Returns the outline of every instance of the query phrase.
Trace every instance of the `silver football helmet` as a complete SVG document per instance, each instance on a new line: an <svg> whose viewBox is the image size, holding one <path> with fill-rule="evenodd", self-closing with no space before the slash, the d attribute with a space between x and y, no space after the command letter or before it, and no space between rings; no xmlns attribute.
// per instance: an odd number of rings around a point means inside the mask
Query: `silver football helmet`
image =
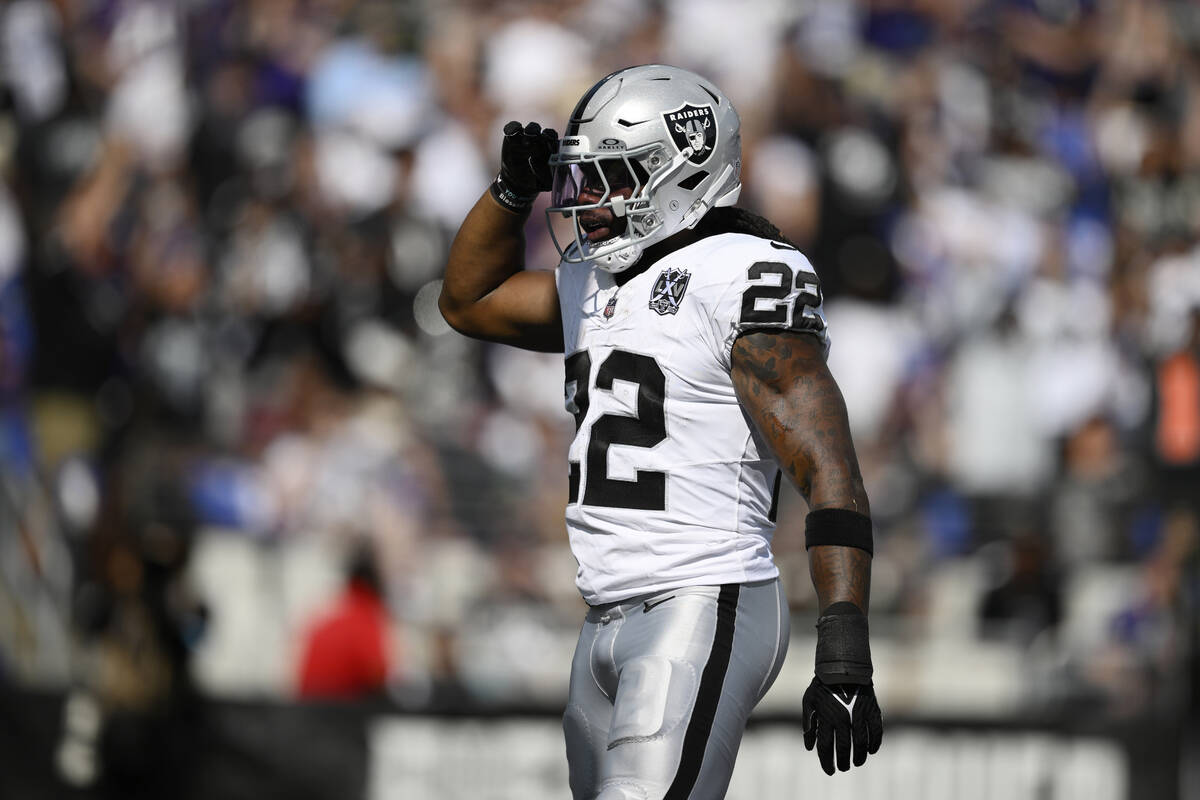
<svg viewBox="0 0 1200 800"><path fill-rule="evenodd" d="M637 262L645 248L694 225L713 207L733 205L739 197L741 164L740 119L729 99L709 81L690 71L666 65L646 65L619 70L601 80L584 95L572 113L557 152L550 160L553 171L552 199L546 214L552 237L565 263L591 262L608 272L621 272ZM555 215L570 219L572 235L555 232Z"/></svg>

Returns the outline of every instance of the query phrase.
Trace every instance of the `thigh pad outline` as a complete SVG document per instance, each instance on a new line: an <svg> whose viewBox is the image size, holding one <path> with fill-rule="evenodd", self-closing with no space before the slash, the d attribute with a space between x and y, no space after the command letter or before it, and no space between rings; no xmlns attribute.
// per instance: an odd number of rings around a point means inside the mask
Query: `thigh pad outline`
<svg viewBox="0 0 1200 800"><path fill-rule="evenodd" d="M665 737L677 729L690 715L695 701L698 684L698 675L695 666L686 661L659 656L644 656L629 661L621 671L607 749L611 750L623 744L649 741Z"/></svg>

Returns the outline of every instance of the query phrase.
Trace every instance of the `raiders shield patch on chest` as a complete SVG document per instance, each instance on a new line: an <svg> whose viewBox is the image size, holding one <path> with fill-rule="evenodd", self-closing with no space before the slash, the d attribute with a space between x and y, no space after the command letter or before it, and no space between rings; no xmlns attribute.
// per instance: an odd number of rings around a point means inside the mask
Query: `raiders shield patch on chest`
<svg viewBox="0 0 1200 800"><path fill-rule="evenodd" d="M681 303L690 278L690 273L686 270L675 268L669 268L660 273L652 289L649 305L650 309L661 315L676 314Z"/></svg>

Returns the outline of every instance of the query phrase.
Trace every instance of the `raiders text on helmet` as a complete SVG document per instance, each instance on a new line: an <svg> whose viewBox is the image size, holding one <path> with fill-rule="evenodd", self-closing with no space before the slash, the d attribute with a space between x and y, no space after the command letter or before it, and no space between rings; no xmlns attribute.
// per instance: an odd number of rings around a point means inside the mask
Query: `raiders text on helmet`
<svg viewBox="0 0 1200 800"><path fill-rule="evenodd" d="M551 158L555 178L548 220L558 214L571 220L573 237L561 237L550 227L561 256L568 263L592 262L609 272L619 272L635 264L645 248L697 223L711 207L734 205L741 190L740 118L728 98L706 79L689 71L663 64L626 68L603 78L584 95L571 115L557 154ZM602 241L589 242L579 219L587 210L608 209L623 225L615 227L618 232ZM617 175L633 190L628 198L617 192ZM584 184L591 186L588 203L579 198Z"/></svg>

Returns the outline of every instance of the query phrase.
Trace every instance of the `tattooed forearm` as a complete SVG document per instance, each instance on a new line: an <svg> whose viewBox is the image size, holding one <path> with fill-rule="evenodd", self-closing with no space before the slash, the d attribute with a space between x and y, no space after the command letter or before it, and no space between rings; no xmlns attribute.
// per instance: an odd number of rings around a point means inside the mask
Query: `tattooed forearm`
<svg viewBox="0 0 1200 800"><path fill-rule="evenodd" d="M815 546L808 551L811 578L818 597L818 609L823 612L832 603L846 601L853 603L866 614L868 610L870 582L871 556L866 551L852 547L828 546Z"/></svg>
<svg viewBox="0 0 1200 800"><path fill-rule="evenodd" d="M784 470L814 510L832 507L847 508L869 516L869 506L848 426L844 398L825 364L821 342L811 335L782 332L751 332L740 337L734 345L732 377L740 402Z"/></svg>
<svg viewBox="0 0 1200 800"><path fill-rule="evenodd" d="M844 508L870 516L869 505L851 439L843 397L824 360L821 342L807 334L754 332L741 336L734 345L732 376L737 394L746 412L784 470L808 502L810 509ZM851 601L864 612L868 611L871 555L855 547L817 546L809 550L810 572L821 612L834 602Z"/></svg>

